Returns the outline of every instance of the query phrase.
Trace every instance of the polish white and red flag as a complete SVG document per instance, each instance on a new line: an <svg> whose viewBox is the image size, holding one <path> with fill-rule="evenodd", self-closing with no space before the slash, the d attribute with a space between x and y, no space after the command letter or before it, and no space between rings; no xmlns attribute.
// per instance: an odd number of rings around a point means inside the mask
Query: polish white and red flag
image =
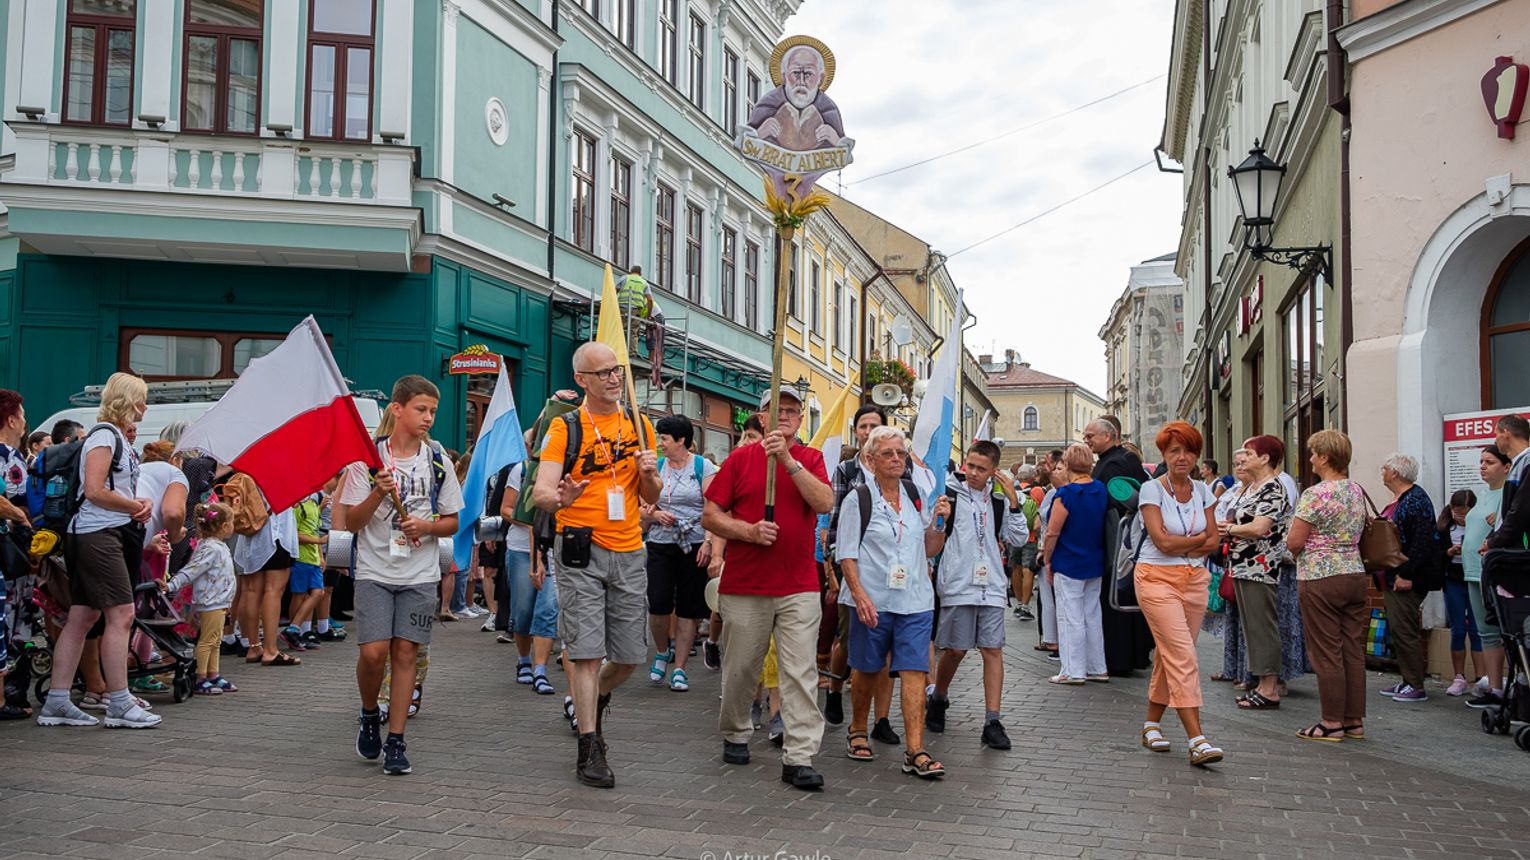
<svg viewBox="0 0 1530 860"><path fill-rule="evenodd" d="M359 461L377 469L383 465L315 318L310 316L292 330L280 346L251 363L218 402L182 433L176 451L199 450L252 477L263 492L272 511L283 511L320 488L348 464Z"/></svg>

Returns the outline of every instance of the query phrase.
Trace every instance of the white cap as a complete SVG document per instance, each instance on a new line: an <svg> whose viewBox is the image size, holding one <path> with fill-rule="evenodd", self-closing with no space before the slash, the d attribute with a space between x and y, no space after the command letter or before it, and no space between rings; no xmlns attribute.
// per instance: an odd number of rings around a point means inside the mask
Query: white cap
<svg viewBox="0 0 1530 860"><path fill-rule="evenodd" d="M800 405L804 402L803 397L794 386L783 385L779 388L780 397L789 397L794 400ZM770 407L771 397L771 392L767 391L762 395L759 408L764 409Z"/></svg>

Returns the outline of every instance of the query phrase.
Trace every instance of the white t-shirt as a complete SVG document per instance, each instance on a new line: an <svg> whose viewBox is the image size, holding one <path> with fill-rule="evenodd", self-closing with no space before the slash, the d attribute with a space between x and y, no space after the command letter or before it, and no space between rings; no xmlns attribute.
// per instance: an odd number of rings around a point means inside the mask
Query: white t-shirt
<svg viewBox="0 0 1530 860"><path fill-rule="evenodd" d="M1201 534L1207 527L1206 509L1215 506L1217 500L1205 483L1193 479L1190 501L1181 503L1164 485L1167 479L1154 479L1142 486L1139 496L1139 507L1155 506L1160 509L1165 529L1170 536L1189 536ZM1138 560L1143 563L1174 566L1183 565L1204 566L1206 558L1163 554L1150 539L1143 546Z"/></svg>
<svg viewBox="0 0 1530 860"><path fill-rule="evenodd" d="M137 498L136 488L140 469L138 455L119 428L109 425L96 429L87 436L80 453L80 483L83 491L85 484L85 469L88 456L93 449L106 448L108 459L119 440L122 447L122 454L115 469L111 470L105 483L108 490L129 501ZM108 510L97 506L85 498L70 525L70 532L77 534L88 534L128 524L131 520L130 514Z"/></svg>
<svg viewBox="0 0 1530 860"><path fill-rule="evenodd" d="M391 553L391 537L397 517L391 501L383 498L370 520L357 530L354 523L347 523L356 533L356 565L353 575L358 580L369 580L396 586L428 584L441 580L440 551L436 537L422 537L419 546L409 546L406 557L393 557ZM430 445L422 443L414 457L394 459L391 463L400 498L405 510L414 518L429 519L432 513L430 498L432 482ZM462 493L451 459L442 453L441 458L445 473L438 495L437 514L444 516L458 513L463 507ZM349 506L363 502L371 491L371 483L366 469L360 462L347 466L338 501Z"/></svg>
<svg viewBox="0 0 1530 860"><path fill-rule="evenodd" d="M177 484L189 490L189 482L181 470L168 462L158 461L143 464L140 468L137 490L138 497L148 499L153 503L152 515L147 525L144 542L145 547L149 546L154 536L164 529L163 503L165 495L170 486Z"/></svg>
<svg viewBox="0 0 1530 860"><path fill-rule="evenodd" d="M531 551L531 528L512 520L507 522L509 527L505 541L506 552L516 552L528 555ZM509 472L507 480L507 489L521 492L524 479L525 463L521 462L513 466Z"/></svg>

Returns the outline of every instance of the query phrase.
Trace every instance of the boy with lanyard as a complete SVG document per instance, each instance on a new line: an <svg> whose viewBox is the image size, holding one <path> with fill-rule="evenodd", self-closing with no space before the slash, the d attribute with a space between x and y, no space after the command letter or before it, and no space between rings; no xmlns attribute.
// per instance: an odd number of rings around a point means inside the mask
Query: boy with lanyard
<svg viewBox="0 0 1530 860"><path fill-rule="evenodd" d="M440 573L438 539L454 536L463 496L451 462L428 437L439 404L439 389L426 378L412 374L396 381L388 408L392 433L378 444L385 467L372 477L360 462L347 467L335 509L335 525L349 527L355 534L355 628L360 647L356 674L362 701L356 750L370 761L384 755L384 774L397 775L411 773L403 736L414 687L418 650L430 642ZM393 672L387 742L380 737L379 693L390 658Z"/></svg>
<svg viewBox="0 0 1530 860"><path fill-rule="evenodd" d="M1009 750L1011 743L1000 721L1003 676L1004 618L1008 602L999 541L1015 546L1025 545L1029 529L1013 481L999 467L1000 449L991 441L977 441L965 456L964 475L953 476L946 495L954 497L944 550L938 570L937 591L940 598L936 647L942 650L935 680L935 689L927 703L926 727L933 732L944 732L949 686L968 649L977 648L982 654L985 703L985 719L981 737L982 745L998 750ZM995 480L1004 496L1005 505L996 517L993 488Z"/></svg>

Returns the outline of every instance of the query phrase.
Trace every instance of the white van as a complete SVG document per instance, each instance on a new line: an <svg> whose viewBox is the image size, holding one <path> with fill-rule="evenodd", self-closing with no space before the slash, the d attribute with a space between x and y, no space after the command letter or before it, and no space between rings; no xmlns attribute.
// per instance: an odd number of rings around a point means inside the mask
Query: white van
<svg viewBox="0 0 1530 860"><path fill-rule="evenodd" d="M148 407L138 429L134 446L141 452L144 444L158 440L162 429L178 421L194 422L213 406L232 385L235 380L207 380L203 381L149 382ZM66 419L74 421L89 429L96 422L101 386L90 386L69 400L76 405L57 412L35 426L37 430L51 431L57 421ZM374 391L353 392L352 398L368 433L374 435L381 419L380 401L387 400L387 395Z"/></svg>

